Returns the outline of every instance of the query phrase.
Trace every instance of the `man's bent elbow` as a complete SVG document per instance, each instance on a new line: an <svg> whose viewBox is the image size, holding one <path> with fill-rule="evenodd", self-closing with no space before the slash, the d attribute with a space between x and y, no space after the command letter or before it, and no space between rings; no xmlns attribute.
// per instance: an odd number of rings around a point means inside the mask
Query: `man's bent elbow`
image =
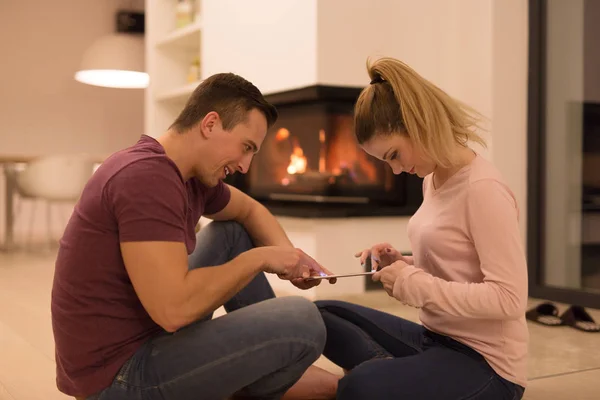
<svg viewBox="0 0 600 400"><path fill-rule="evenodd" d="M189 310L183 305L179 305L177 306L165 307L158 318L154 319L156 323L162 327L166 332L173 333L186 326L210 314L211 310L210 307L202 307L198 309Z"/></svg>
<svg viewBox="0 0 600 400"><path fill-rule="evenodd" d="M166 324L160 324L161 328L165 330L166 332L170 333L174 333L183 327L185 325L177 324L168 324L164 323Z"/></svg>
<svg viewBox="0 0 600 400"><path fill-rule="evenodd" d="M158 315L150 315L154 322L167 332L173 333L180 329L185 325L179 320L171 313L165 310Z"/></svg>
<svg viewBox="0 0 600 400"><path fill-rule="evenodd" d="M188 317L187 319L181 311L181 307L170 306L172 307L165 307L159 311L150 315L156 324L169 333L173 333L177 331L190 323L191 322Z"/></svg>

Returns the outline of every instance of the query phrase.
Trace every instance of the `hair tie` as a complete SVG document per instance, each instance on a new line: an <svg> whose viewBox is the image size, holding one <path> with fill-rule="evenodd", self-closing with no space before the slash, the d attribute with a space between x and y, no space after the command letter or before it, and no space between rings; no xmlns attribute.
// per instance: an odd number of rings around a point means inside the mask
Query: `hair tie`
<svg viewBox="0 0 600 400"><path fill-rule="evenodd" d="M378 75L372 79L370 83L371 85L374 84L383 82L382 76Z"/></svg>

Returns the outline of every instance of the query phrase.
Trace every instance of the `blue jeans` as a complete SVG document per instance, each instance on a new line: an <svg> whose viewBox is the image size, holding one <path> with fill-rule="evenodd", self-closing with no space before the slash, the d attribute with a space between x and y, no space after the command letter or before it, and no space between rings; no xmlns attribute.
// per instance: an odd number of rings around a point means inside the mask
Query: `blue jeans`
<svg viewBox="0 0 600 400"><path fill-rule="evenodd" d="M337 396L339 400L371 399L386 400L396 399L453 400L473 399L498 400L517 400L523 397L524 388L500 377L477 351L448 337L431 332L420 325L392 315L357 305L339 301L316 301L317 306L320 310L327 329L327 339L323 355L339 366L350 371L339 383Z"/></svg>
<svg viewBox="0 0 600 400"><path fill-rule="evenodd" d="M312 302L300 297L276 298L265 276L261 273L248 285L224 305L228 314L212 320L212 315L173 333L164 332L144 343L134 356L125 363L109 388L89 398L96 400L175 400L224 399L231 396L262 399L279 399L302 375L309 366L321 355L325 342L325 328L318 310ZM253 247L252 242L244 229L239 224L231 222L213 222L199 232L197 248L189 258L189 269L222 264Z"/></svg>

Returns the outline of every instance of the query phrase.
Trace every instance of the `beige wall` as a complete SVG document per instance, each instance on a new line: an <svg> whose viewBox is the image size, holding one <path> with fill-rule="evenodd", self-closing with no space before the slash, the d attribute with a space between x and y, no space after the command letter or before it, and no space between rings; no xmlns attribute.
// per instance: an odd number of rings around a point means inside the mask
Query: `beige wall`
<svg viewBox="0 0 600 400"><path fill-rule="evenodd" d="M254 83L263 93L276 92L283 89L296 88L314 84L317 72L317 30L316 17L323 0L202 0L202 11L203 17L201 59L203 78L222 72L233 72L239 74ZM332 0L338 4L340 0Z"/></svg>
<svg viewBox="0 0 600 400"><path fill-rule="evenodd" d="M73 78L83 52L97 38L114 30L114 13L118 5L132 5L138 8L143 7L143 1L121 2L114 0L54 0L50 1L0 0L0 48L2 52L0 67L0 156L17 154L36 155L60 152L82 152L106 154L133 143L142 133L143 119L143 91L110 89L90 86L76 82ZM0 235L3 236L4 216L4 180L0 177ZM38 218L41 232L45 231L45 220L40 212ZM18 228L30 216L21 214Z"/></svg>
<svg viewBox="0 0 600 400"><path fill-rule="evenodd" d="M380 0L371 2L362 0L333 0L319 3L318 18L318 82L335 85L365 86L368 82L365 64L368 57L388 56L397 58L407 63L420 74L456 97L476 107L484 115L491 117L490 85L491 79L491 41L492 29L491 18L492 0Z"/></svg>
<svg viewBox="0 0 600 400"><path fill-rule="evenodd" d="M515 195L520 208L520 226L524 243L526 243L527 213L527 128L528 42L528 0L494 0L492 10L492 59L490 72L492 81L492 129L493 145L491 158L502 173Z"/></svg>

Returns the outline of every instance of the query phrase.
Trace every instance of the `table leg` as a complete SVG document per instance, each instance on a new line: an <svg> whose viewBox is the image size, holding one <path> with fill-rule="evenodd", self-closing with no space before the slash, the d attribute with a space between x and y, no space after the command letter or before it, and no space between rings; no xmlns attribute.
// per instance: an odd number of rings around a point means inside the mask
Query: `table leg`
<svg viewBox="0 0 600 400"><path fill-rule="evenodd" d="M3 167L5 178L5 234L3 246L0 250L9 251L13 250L15 246L14 239L14 195L16 188L16 167L14 163L5 163Z"/></svg>

